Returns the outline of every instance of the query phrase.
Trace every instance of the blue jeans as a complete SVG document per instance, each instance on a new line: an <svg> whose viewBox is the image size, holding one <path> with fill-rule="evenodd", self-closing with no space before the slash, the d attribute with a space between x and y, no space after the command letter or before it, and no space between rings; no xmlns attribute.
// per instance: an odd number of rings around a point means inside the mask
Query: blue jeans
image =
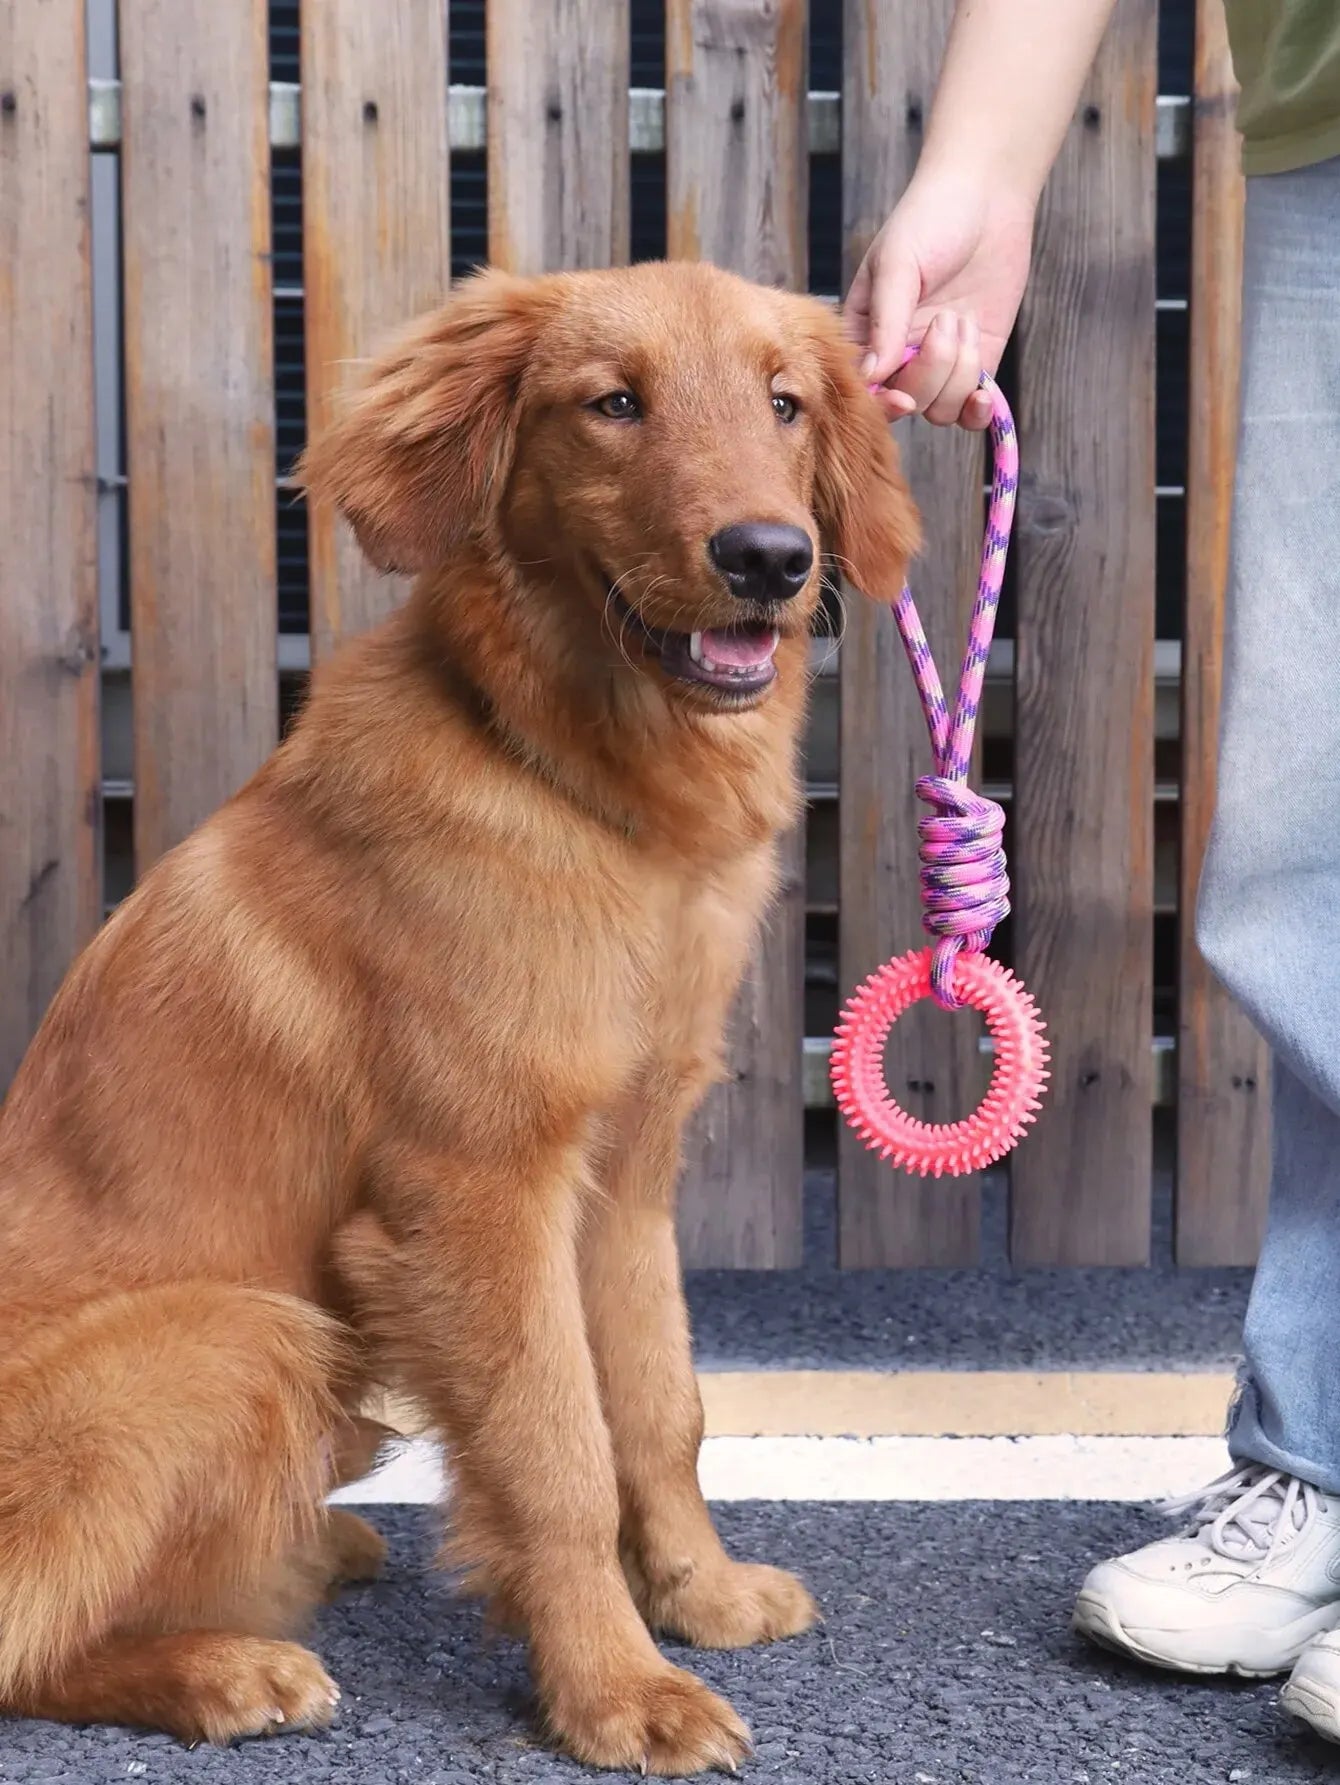
<svg viewBox="0 0 1340 1785"><path fill-rule="evenodd" d="M1217 806L1200 893L1197 933L1204 956L1272 1047L1275 1061L1274 1148L1269 1223L1246 1318L1243 1379L1228 1422L1233 1458L1282 1468L1331 1493L1340 1493L1340 1363L1334 1354L1340 1329L1340 552L1340 158L1305 170L1248 181L1244 283L1242 415L1233 520Z"/></svg>

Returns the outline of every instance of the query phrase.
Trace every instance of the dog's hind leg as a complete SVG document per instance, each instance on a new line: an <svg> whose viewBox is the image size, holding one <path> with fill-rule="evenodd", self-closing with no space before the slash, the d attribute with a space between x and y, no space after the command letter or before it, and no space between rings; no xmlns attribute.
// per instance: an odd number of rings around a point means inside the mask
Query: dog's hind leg
<svg viewBox="0 0 1340 1785"><path fill-rule="evenodd" d="M387 1550L385 1539L361 1517L342 1507L334 1507L329 1510L324 1538L324 1549L327 1566L327 1596L333 1598L341 1587L373 1580L380 1574Z"/></svg>
<svg viewBox="0 0 1340 1785"><path fill-rule="evenodd" d="M326 1599L335 1599L341 1587L369 1581L380 1575L387 1548L386 1542L370 1524L346 1507L328 1507L314 1543L314 1554ZM330 1443L330 1487L338 1488L360 1480L373 1471L386 1447L399 1435L386 1424L359 1414L346 1419Z"/></svg>
<svg viewBox="0 0 1340 1785"><path fill-rule="evenodd" d="M25 1346L23 1368L0 1374L0 1708L21 1714L148 1724L191 1739L227 1740L263 1729L310 1724L330 1717L334 1690L315 1658L283 1637L321 1596L334 1570L303 1563L329 1528L323 1504L331 1434L343 1430L344 1341L338 1328L316 1309L295 1299L238 1288L198 1284L147 1289L107 1297L73 1311Z"/></svg>

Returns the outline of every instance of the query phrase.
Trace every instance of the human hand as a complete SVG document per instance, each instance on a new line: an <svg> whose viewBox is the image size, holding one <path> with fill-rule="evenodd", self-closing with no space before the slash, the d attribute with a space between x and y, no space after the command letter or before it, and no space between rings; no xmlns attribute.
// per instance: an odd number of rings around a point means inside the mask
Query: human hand
<svg viewBox="0 0 1340 1785"><path fill-rule="evenodd" d="M972 184L918 176L869 246L843 306L848 326L858 344L868 349L861 370L891 421L919 411L933 423L982 430L990 424L991 398L978 388L982 371L995 372L1016 317L1029 271L1035 203L988 193ZM899 370L905 348L919 343L918 356Z"/></svg>

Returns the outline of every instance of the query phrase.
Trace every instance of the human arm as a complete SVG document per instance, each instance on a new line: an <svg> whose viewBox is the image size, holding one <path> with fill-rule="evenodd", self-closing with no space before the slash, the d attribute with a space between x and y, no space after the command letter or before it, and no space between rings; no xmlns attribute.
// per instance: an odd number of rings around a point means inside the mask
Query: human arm
<svg viewBox="0 0 1340 1785"><path fill-rule="evenodd" d="M872 242L852 283L844 308L853 336L868 349L862 370L892 420L920 410L933 422L983 428L990 419L990 402L976 387L982 370L995 371L1015 319L1029 270L1034 215L1041 190L1057 154L1116 0L958 0L921 154L907 190ZM899 361L908 342L922 343L918 358L900 372Z"/></svg>

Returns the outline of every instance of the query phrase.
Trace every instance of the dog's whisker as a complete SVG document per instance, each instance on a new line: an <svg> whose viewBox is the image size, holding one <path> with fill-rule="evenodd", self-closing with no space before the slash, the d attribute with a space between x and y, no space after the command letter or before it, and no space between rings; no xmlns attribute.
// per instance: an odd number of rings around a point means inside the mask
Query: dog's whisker
<svg viewBox="0 0 1340 1785"><path fill-rule="evenodd" d="M624 642L627 625L627 621L620 615L617 630L611 622L611 611L613 591L607 597L605 607L602 614L602 630L608 637L624 664L632 671L635 667Z"/></svg>
<svg viewBox="0 0 1340 1785"><path fill-rule="evenodd" d="M820 556L820 564L822 568L829 570L835 570L848 581L855 582L854 567L849 559L839 553L825 550Z"/></svg>
<svg viewBox="0 0 1340 1785"><path fill-rule="evenodd" d="M607 634L628 669L633 670L635 666L625 644L629 618L633 611L632 604L624 602L629 609L629 614L617 613L618 624L617 629L611 624L611 617L616 599L625 600L620 591L620 586L632 572L625 572L607 588L602 614L602 630Z"/></svg>
<svg viewBox="0 0 1340 1785"><path fill-rule="evenodd" d="M835 603L838 625L834 640L834 649L839 649L846 637L849 625L849 607L845 590L839 587L835 592Z"/></svg>
<svg viewBox="0 0 1340 1785"><path fill-rule="evenodd" d="M638 594L632 593L629 585L639 566L635 565L626 570L611 584L606 596L606 610L607 614L616 596L628 612L620 614L619 642L627 630L630 619L635 619L639 624L650 627L650 623L644 617L644 606L651 594L670 578L664 573L654 578L649 585Z"/></svg>
<svg viewBox="0 0 1340 1785"><path fill-rule="evenodd" d="M631 570L624 573L615 586L620 597L630 612L640 623L652 627L653 623L645 618L645 605L657 590L674 582L673 576L667 572L661 572L636 594L630 593L626 586L633 574ZM694 630L690 624L680 630Z"/></svg>

